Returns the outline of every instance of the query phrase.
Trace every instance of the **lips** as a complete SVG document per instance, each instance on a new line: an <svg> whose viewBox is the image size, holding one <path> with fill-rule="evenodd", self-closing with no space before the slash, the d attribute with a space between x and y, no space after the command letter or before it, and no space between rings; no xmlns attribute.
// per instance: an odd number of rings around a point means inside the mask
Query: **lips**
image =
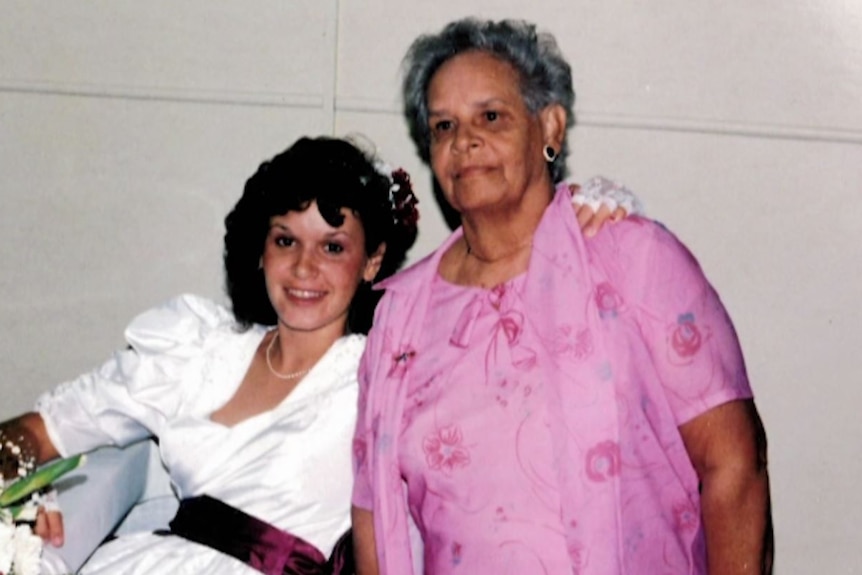
<svg viewBox="0 0 862 575"><path fill-rule="evenodd" d="M301 300L311 300L318 299L324 296L326 292L322 291L315 290L311 290L295 289L288 288L286 291L288 295L293 298Z"/></svg>
<svg viewBox="0 0 862 575"><path fill-rule="evenodd" d="M479 174L485 173L491 169L484 166L467 166L457 169L454 173L454 179L457 180L467 178Z"/></svg>

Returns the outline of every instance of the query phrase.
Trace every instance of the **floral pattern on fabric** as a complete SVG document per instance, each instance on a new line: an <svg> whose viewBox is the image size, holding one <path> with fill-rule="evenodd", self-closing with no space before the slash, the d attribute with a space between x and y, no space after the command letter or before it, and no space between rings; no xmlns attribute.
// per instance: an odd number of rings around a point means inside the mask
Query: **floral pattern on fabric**
<svg viewBox="0 0 862 575"><path fill-rule="evenodd" d="M727 314L693 257L670 233L654 223L634 217L606 228L589 241L583 240L563 189L548 209L536 233L527 274L489 290L452 286L436 276L441 255L461 236L459 230L432 255L388 282L360 369L360 411L355 438L376 446L355 462L354 504L373 511L381 574L409 575L414 565L424 563L425 575L449 575L457 572L614 574L619 573L705 573L705 541L700 519L698 481L677 428L681 424L722 403L751 396L741 352ZM407 369L391 370L391 358L406 348L413 352ZM410 520L423 536L424 548L411 546ZM420 557L411 557L411 549L422 549Z"/></svg>
<svg viewBox="0 0 862 575"><path fill-rule="evenodd" d="M458 426L448 426L426 436L423 442L423 448L428 466L431 470L441 470L445 473L450 473L453 469L467 467L470 463L470 455L468 449L464 448L462 435Z"/></svg>

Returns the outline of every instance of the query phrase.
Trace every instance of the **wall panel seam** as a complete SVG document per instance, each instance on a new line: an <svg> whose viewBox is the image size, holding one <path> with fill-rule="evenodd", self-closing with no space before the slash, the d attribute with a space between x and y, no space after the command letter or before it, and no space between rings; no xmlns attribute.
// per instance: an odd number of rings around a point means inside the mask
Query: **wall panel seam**
<svg viewBox="0 0 862 575"><path fill-rule="evenodd" d="M701 118L679 118L629 114L618 114L576 110L576 126L595 127L609 129L620 129L677 132L786 140L817 141L837 143L862 144L862 128L836 128L828 126L799 126L779 123L761 124L742 121L723 121ZM402 108L396 103L380 99L338 98L336 102L336 110L340 113L382 114L400 116Z"/></svg>
<svg viewBox="0 0 862 575"><path fill-rule="evenodd" d="M0 79L0 93L18 93L65 97L79 97L124 100L151 101L257 107L302 108L324 109L327 101L326 95L318 93L293 93L259 92L252 91L244 92L149 86L126 86L102 84L60 83Z"/></svg>
<svg viewBox="0 0 862 575"><path fill-rule="evenodd" d="M0 79L0 93L19 93L63 97L80 97L140 101L150 101L249 107L267 107L323 110L329 120L326 132L334 129L336 114L341 113L381 114L400 117L401 111L397 103L379 99L341 98L325 93L282 93L249 91L243 92L148 86L125 86L101 84L57 83ZM602 113L581 110L577 112L577 125L589 127L692 133L773 139L862 144L862 129L849 128L843 129L826 126L799 126L783 124L760 124L738 121L718 121L711 119L662 117L643 115ZM337 86L333 85L327 89L335 90ZM335 36L332 44L338 44Z"/></svg>
<svg viewBox="0 0 862 575"><path fill-rule="evenodd" d="M340 8L338 0L329 0L327 7L329 11L325 19L328 24L326 31L329 41L325 44L328 54L329 69L324 72L326 79L323 89L323 110L326 124L322 131L333 136L335 130L336 116L336 99L338 80L338 69L337 64L338 60L339 40L340 29L339 28Z"/></svg>

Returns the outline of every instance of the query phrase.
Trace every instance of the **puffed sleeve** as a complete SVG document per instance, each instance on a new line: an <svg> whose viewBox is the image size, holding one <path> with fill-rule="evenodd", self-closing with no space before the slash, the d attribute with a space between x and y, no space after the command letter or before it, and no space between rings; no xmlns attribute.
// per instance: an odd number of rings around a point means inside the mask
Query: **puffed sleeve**
<svg viewBox="0 0 862 575"><path fill-rule="evenodd" d="M720 404L736 399L748 398L752 395L738 338L727 311L693 255L674 235L657 223L633 217L634 222L624 223L616 232L619 261L624 262L619 274L624 299L633 304L639 328L649 350L653 365L677 424L681 424Z"/></svg>
<svg viewBox="0 0 862 575"><path fill-rule="evenodd" d="M63 456L86 451L105 445L124 445L149 435L157 434L163 423L175 413L189 387L182 384L188 378L209 337L232 322L233 318L227 310L208 300L190 295L183 295L145 312L134 318L125 331L128 347L115 353L112 358L96 369L61 385L37 399L36 410L43 417L50 438Z"/></svg>

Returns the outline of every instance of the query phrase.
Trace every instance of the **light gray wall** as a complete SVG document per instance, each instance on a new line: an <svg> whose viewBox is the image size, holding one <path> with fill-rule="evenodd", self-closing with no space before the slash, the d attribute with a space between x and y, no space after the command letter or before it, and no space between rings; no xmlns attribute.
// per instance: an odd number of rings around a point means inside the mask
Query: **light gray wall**
<svg viewBox="0 0 862 575"><path fill-rule="evenodd" d="M591 2L584 0L498 1L290 0L151 2L114 1L0 0L0 267L1 419L27 408L40 391L100 361L122 341L122 329L132 314L183 290L221 298L221 220L258 164L305 133L366 133L389 161L412 172L422 199L421 237L412 257L426 253L446 235L430 196L428 171L418 163L397 109L398 60L413 37L462 15L525 17L554 32L573 66L578 102L570 165L575 180L599 173L624 181L643 198L650 214L666 223L692 248L734 317L769 434L779 574L862 573L862 538L855 520L862 510L862 434L860 368L862 271L862 3L852 0L818 0Z"/></svg>

